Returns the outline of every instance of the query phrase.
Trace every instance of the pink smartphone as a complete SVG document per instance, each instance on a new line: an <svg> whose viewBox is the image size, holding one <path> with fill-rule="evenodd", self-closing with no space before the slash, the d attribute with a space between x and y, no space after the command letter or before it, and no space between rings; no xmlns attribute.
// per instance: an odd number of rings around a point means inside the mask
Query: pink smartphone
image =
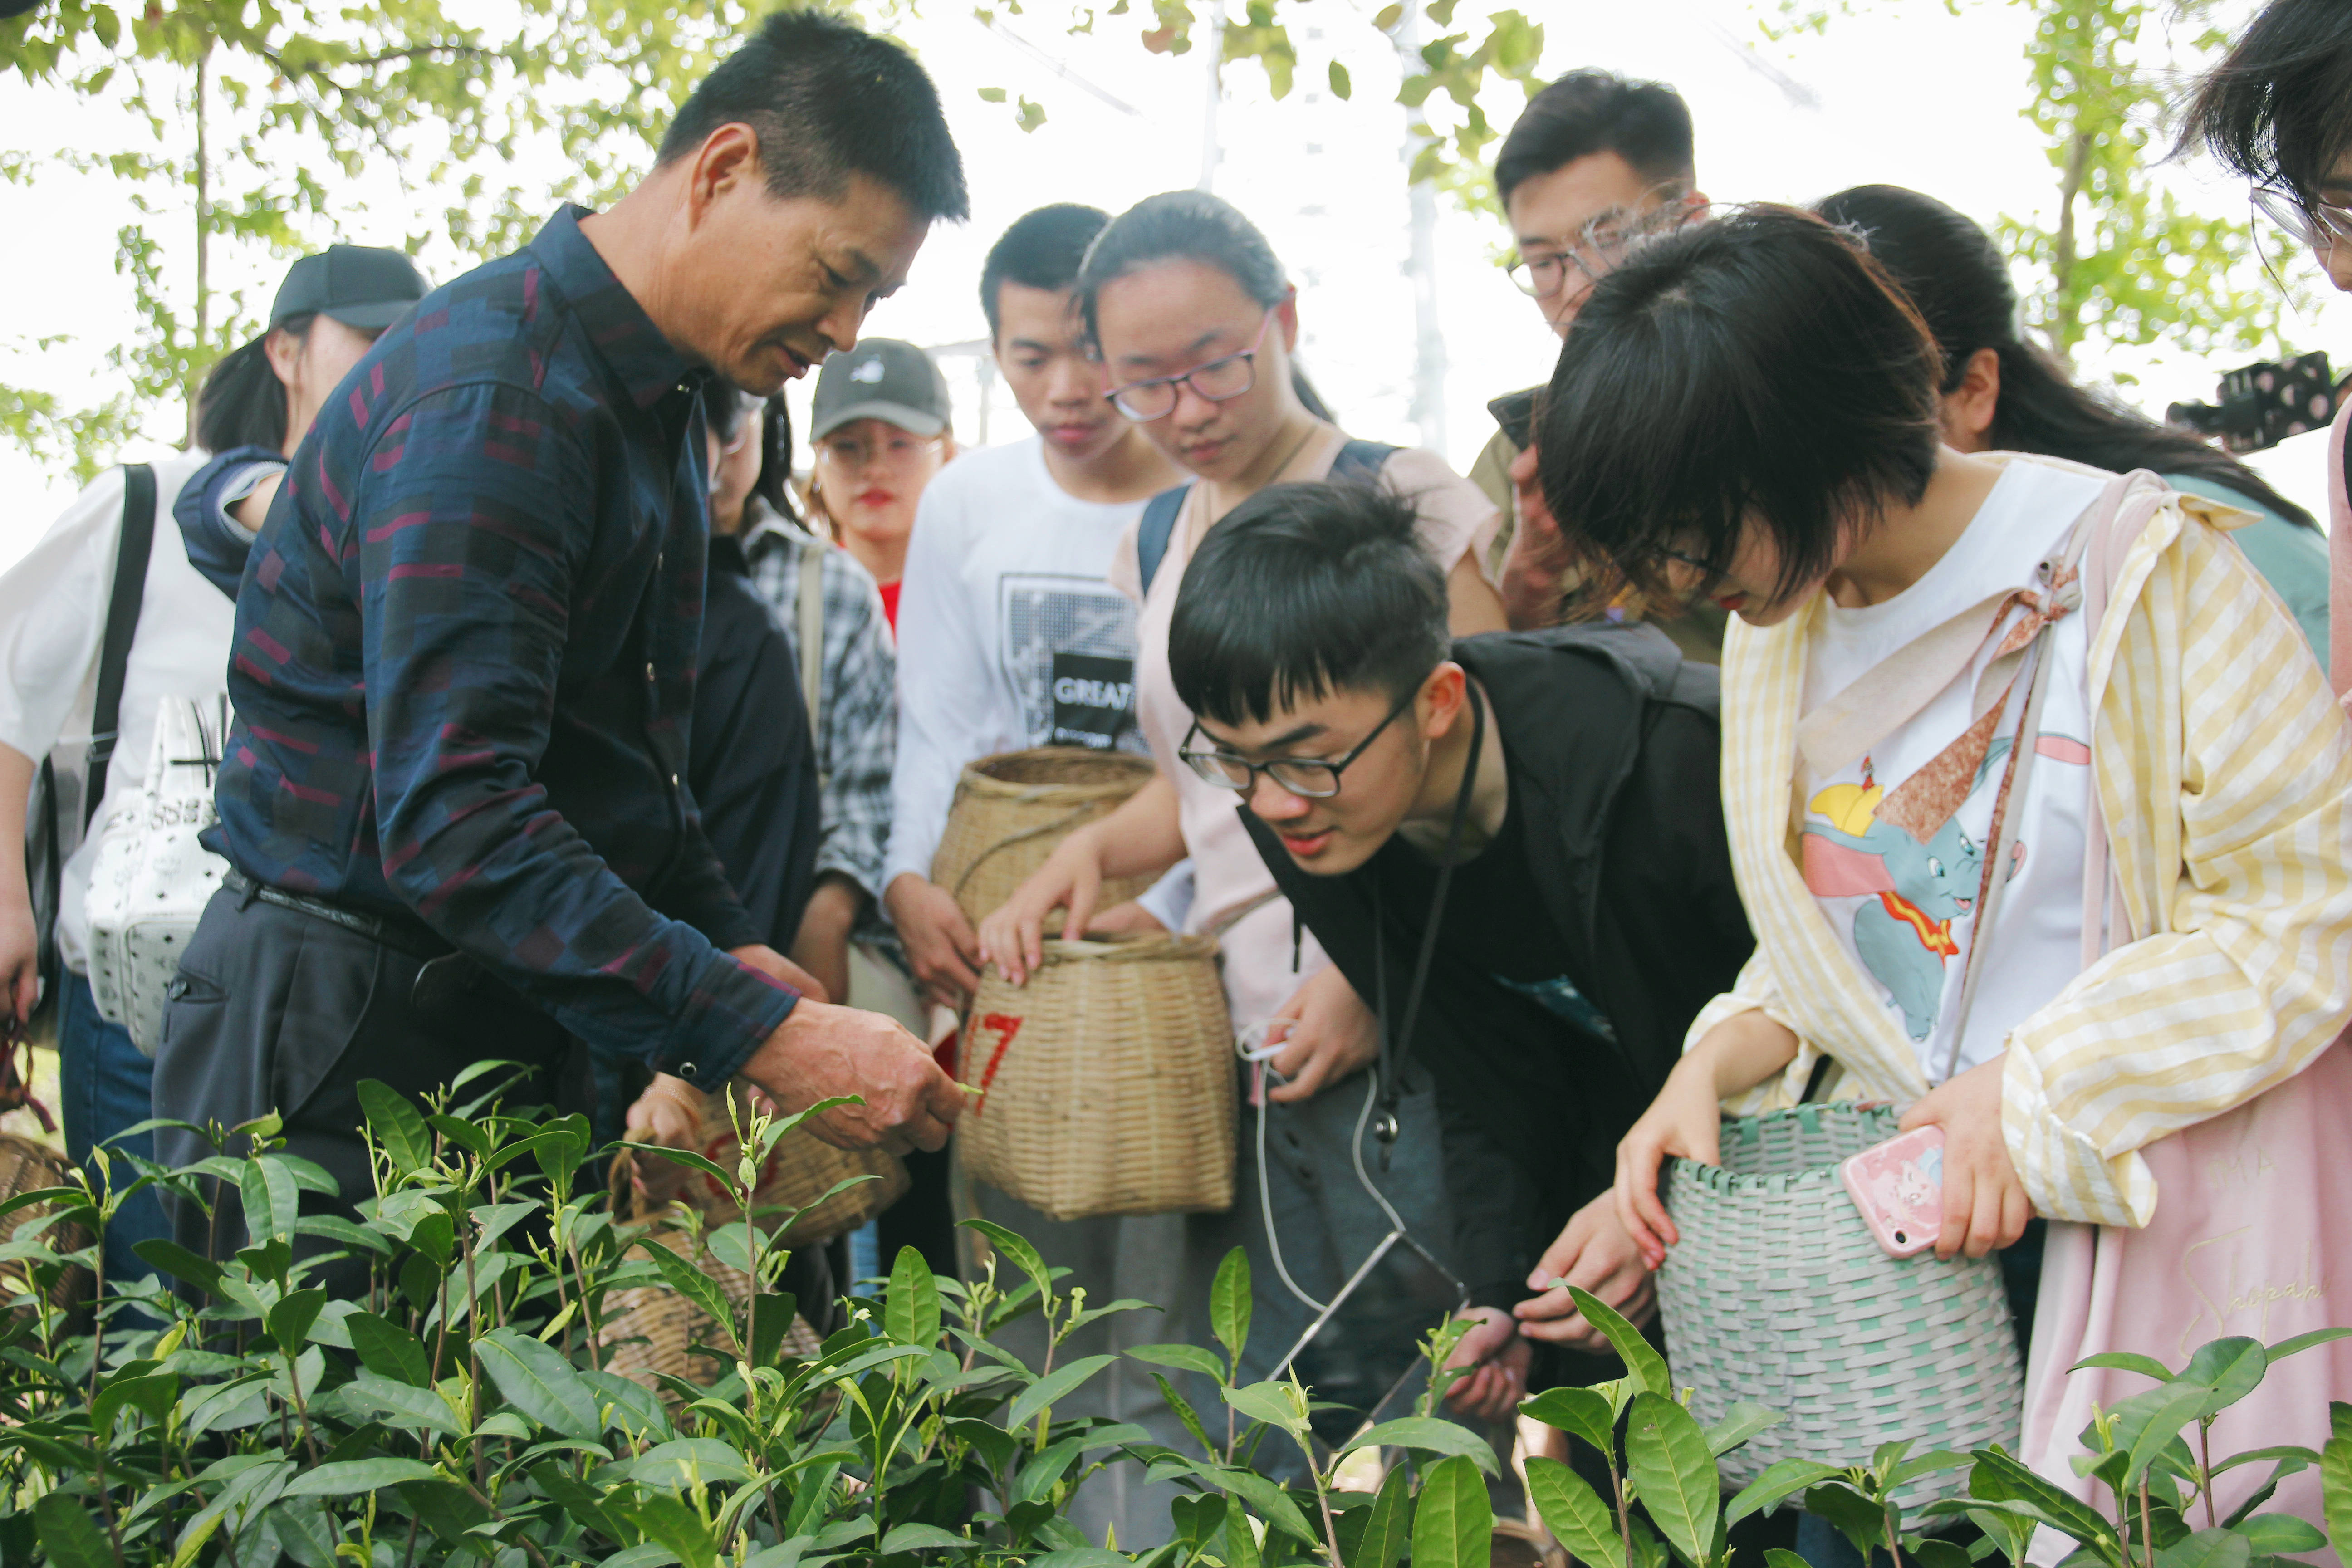
<svg viewBox="0 0 2352 1568"><path fill-rule="evenodd" d="M1934 1246L1941 1230L1944 1139L1941 1127L1928 1126L1898 1136L1846 1159L1839 1167L1843 1183L1868 1229L1888 1256L1907 1258Z"/></svg>

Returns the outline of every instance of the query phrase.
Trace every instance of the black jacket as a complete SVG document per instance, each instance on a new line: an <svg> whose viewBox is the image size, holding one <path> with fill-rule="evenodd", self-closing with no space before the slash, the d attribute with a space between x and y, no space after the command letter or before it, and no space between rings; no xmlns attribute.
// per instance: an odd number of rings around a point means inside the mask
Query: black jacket
<svg viewBox="0 0 2352 1568"><path fill-rule="evenodd" d="M1473 1242L1462 1249L1482 1297L1500 1289L1517 1300L1526 1270L1571 1213L1610 1184L1616 1142L1661 1087L1696 1012L1729 985L1754 946L1733 878L1718 787L1717 670L1685 660L1666 636L1649 626L1590 626L1463 639L1453 653L1486 692L1507 756L1511 803L1547 911L1565 943L1560 968L1613 1025L1613 1041L1570 1024L1441 948L1412 1040L1397 1046L1433 1077L1450 1125L1475 1129L1493 1148L1458 1158L1448 1132L1448 1184L1464 1225L1514 1238L1507 1258ZM1428 910L1383 909L1384 943L1375 944L1374 878L1364 872L1321 878L1298 869L1266 826L1244 808L1243 818L1294 910L1370 1005L1385 979L1390 1009L1401 1014ZM1520 1176L1515 1193L1496 1192L1491 1155L1499 1154Z"/></svg>

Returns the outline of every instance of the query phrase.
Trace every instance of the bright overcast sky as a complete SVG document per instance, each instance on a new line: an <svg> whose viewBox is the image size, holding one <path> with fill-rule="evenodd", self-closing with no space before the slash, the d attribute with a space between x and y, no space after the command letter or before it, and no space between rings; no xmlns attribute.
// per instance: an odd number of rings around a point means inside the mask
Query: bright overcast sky
<svg viewBox="0 0 2352 1568"><path fill-rule="evenodd" d="M2054 176L2026 121L2028 7L1990 0L1963 0L1957 17L1938 0L1864 0L1825 36L1764 44L1748 0L1649 0L1640 5L1525 0L1522 8L1547 26L1546 75L1590 64L1675 82L1694 108L1702 185L1718 200L1810 200L1852 184L1884 180L1931 192L1979 218L2051 214ZM1444 431L1416 432L1407 420L1414 313L1402 267L1406 217L1395 66L1369 26L1370 0L1296 1L1283 8L1303 55L1296 92L1276 104L1254 62L1228 67L1213 185L1265 227L1300 286L1305 363L1353 434L1393 440L1428 439L1465 465L1487 436L1485 400L1547 375L1555 342L1493 261L1504 240L1499 225L1445 209L1437 261L1449 371ZM1138 17L1105 18L1093 37L1064 37L1050 0L1009 21L1027 46L981 26L960 0L932 0L933 16L903 30L939 79L973 186L974 219L932 237L907 289L875 313L868 330L935 346L969 342L985 332L973 286L983 252L1009 220L1045 201L1082 200L1116 211L1146 195L1201 180L1205 93L1202 56L1151 57L1137 44ZM126 291L113 271L114 234L130 211L110 181L52 176L32 188L0 185L0 233L12 235L0 272L13 304L0 339L0 379L80 397L104 394L103 349L131 330ZM128 144L121 117L10 81L0 92L0 149ZM0 566L19 555L72 494L70 476L0 451ZM2210 396L2221 364L2157 354L2084 367L2141 377L2131 395L2156 413L2174 397ZM999 442L1026 432L1003 393L982 416L977 365L969 356L948 360L962 440ZM394 242L418 226L388 189L320 241ZM2289 322L2287 348L2342 350L2352 311L2334 303ZM2243 192L2194 164L2166 175L2188 200L2215 212L2242 213ZM2265 466L2292 494L2315 497L2319 484L2309 437ZM979 89L998 87L1043 103L1049 120L1027 135ZM254 255L222 268L265 302L283 263ZM1351 68L1355 99L1343 104L1319 90L1334 52ZM429 247L423 262L438 280L455 266L449 250ZM56 332L74 341L37 355L28 340ZM166 416L152 436L176 439L178 418Z"/></svg>

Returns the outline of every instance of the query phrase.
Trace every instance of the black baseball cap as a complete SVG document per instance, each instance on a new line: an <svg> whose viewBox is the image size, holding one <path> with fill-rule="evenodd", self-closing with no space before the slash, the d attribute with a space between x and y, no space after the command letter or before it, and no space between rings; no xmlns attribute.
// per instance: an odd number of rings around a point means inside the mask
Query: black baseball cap
<svg viewBox="0 0 2352 1568"><path fill-rule="evenodd" d="M926 352L915 344L897 340L872 338L860 341L851 352L830 354L821 368L812 404L811 441L821 440L841 426L861 418L877 418L924 438L940 435L950 426L950 394L946 380Z"/></svg>
<svg viewBox="0 0 2352 1568"><path fill-rule="evenodd" d="M360 331L381 331L393 324L428 290L425 280L407 254L392 248L336 244L322 252L302 258L292 264L273 302L269 321L272 330L295 318L322 313Z"/></svg>

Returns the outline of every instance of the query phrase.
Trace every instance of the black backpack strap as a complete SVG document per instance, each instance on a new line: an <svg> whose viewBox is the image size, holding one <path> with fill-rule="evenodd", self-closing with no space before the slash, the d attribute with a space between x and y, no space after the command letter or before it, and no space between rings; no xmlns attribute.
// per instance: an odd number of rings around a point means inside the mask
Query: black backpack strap
<svg viewBox="0 0 2352 1568"><path fill-rule="evenodd" d="M1188 482L1156 494L1146 503L1139 521L1138 538L1138 559L1142 594L1147 596L1172 537L1173 529L1192 484Z"/></svg>
<svg viewBox="0 0 2352 1568"><path fill-rule="evenodd" d="M1402 448L1394 445L1367 439L1349 439L1332 462L1328 477L1334 481L1356 480L1374 482L1390 457Z"/></svg>
<svg viewBox="0 0 2352 1568"><path fill-rule="evenodd" d="M103 636L85 787L84 825L86 830L104 797L111 758L119 737L120 710L129 656L142 606L144 582L152 552L156 513L156 482L152 468L145 464L124 465L124 498L112 584Z"/></svg>

